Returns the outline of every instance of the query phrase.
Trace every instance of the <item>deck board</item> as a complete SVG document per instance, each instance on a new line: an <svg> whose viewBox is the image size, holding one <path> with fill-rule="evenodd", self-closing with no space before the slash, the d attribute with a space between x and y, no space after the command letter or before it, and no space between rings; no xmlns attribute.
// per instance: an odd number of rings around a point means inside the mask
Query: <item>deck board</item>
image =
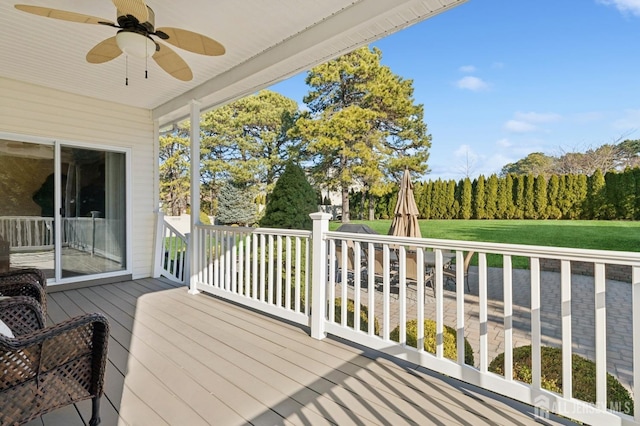
<svg viewBox="0 0 640 426"><path fill-rule="evenodd" d="M102 425L206 425L323 425L482 424L535 425L531 408L368 349L331 338L320 341L310 338L308 329L203 294L192 297L185 288L163 279L143 279L49 294L48 317L53 324L86 312L102 312L110 320L109 361L107 367L101 413ZM90 417L90 401L85 402L46 415L29 425L81 424ZM568 423L552 416L550 424Z"/></svg>

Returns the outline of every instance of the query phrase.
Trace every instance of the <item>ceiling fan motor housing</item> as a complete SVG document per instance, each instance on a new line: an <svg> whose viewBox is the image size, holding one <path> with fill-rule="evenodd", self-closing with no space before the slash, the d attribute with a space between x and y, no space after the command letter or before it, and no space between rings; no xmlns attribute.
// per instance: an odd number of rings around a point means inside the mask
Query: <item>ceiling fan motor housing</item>
<svg viewBox="0 0 640 426"><path fill-rule="evenodd" d="M148 33L154 33L155 27L155 14L152 9L148 6L146 6L148 11L148 17L147 21L142 23L134 16L125 14L119 10L117 10L117 21L120 27L128 29L140 29Z"/></svg>

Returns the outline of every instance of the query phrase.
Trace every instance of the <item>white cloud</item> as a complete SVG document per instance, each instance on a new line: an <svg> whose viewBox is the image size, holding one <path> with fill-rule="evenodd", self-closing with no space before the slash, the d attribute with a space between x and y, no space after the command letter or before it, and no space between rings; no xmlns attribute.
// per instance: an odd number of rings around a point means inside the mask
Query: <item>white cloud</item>
<svg viewBox="0 0 640 426"><path fill-rule="evenodd" d="M461 66L459 69L460 72L467 73L472 73L476 71L476 67L472 65L464 65L466 66Z"/></svg>
<svg viewBox="0 0 640 426"><path fill-rule="evenodd" d="M548 123L560 121L563 117L561 115L553 113L545 113L529 112L525 113L521 112L515 112L514 116L516 120L523 121L529 123L533 123L537 124L542 123Z"/></svg>
<svg viewBox="0 0 640 426"><path fill-rule="evenodd" d="M524 133L536 131L538 128L534 125L528 122L519 120L509 120L503 126L506 131L516 133Z"/></svg>
<svg viewBox="0 0 640 426"><path fill-rule="evenodd" d="M478 154L474 152L471 146L467 144L464 144L459 147L453 153L455 157L464 158L468 157L471 161L471 159L476 159L478 158Z"/></svg>
<svg viewBox="0 0 640 426"><path fill-rule="evenodd" d="M495 62L490 66L495 69L500 69L504 68L504 63L502 62Z"/></svg>
<svg viewBox="0 0 640 426"><path fill-rule="evenodd" d="M572 120L580 124L584 124L601 120L604 118L604 114L600 112L587 112L574 114L571 117Z"/></svg>
<svg viewBox="0 0 640 426"><path fill-rule="evenodd" d="M482 91L488 89L489 85L481 79L477 77L471 76L466 76L459 80L458 80L456 84L458 88L463 89L474 91Z"/></svg>
<svg viewBox="0 0 640 426"><path fill-rule="evenodd" d="M597 2L606 5L614 6L621 12L625 14L629 13L633 15L640 16L640 0L597 0Z"/></svg>
<svg viewBox="0 0 640 426"><path fill-rule="evenodd" d="M617 130L628 131L640 129L640 110L626 110L623 116L613 122L613 128Z"/></svg>
<svg viewBox="0 0 640 426"><path fill-rule="evenodd" d="M496 143L497 146L503 148L508 148L514 145L506 138L499 139Z"/></svg>

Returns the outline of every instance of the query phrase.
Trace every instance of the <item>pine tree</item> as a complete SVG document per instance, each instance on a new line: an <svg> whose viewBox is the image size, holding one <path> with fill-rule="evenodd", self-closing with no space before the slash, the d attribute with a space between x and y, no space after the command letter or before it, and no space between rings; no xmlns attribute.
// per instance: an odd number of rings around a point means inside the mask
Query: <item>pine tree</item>
<svg viewBox="0 0 640 426"><path fill-rule="evenodd" d="M547 184L546 180L543 175L539 175L535 177L534 184L534 207L535 215L537 219L547 219L547 206L548 208L547 199Z"/></svg>
<svg viewBox="0 0 640 426"><path fill-rule="evenodd" d="M515 213L516 209L515 204L515 195L513 175L512 174L508 174L505 179L504 191L506 200L506 207L503 218L506 219L511 219L515 217Z"/></svg>
<svg viewBox="0 0 640 426"><path fill-rule="evenodd" d="M513 178L514 204L514 208L512 218L515 219L524 219L525 198L524 200L525 175L515 175Z"/></svg>
<svg viewBox="0 0 640 426"><path fill-rule="evenodd" d="M361 47L340 57L310 69L305 81L310 90L303 99L309 110L302 113L290 135L305 140L307 151L314 156L313 175L314 181L328 187L338 188L342 193L343 222L349 222L348 189L356 183L363 184L369 194L379 197L392 190L387 178L406 169L422 173L427 170L428 151L431 139L424 121L424 105L414 103L413 92L413 82L395 75L390 68L381 64L382 52L376 48Z"/></svg>
<svg viewBox="0 0 640 426"><path fill-rule="evenodd" d="M633 220L635 216L635 207L636 195L635 180L633 172L630 168L620 174L620 188L621 196L618 202L618 219L629 220Z"/></svg>
<svg viewBox="0 0 640 426"><path fill-rule="evenodd" d="M559 187L560 185L559 179L557 175L552 175L549 179L547 186L548 205L547 208L547 217L553 219L559 219L563 216L558 206Z"/></svg>
<svg viewBox="0 0 640 426"><path fill-rule="evenodd" d="M446 206L446 212L445 219L453 219L457 217L459 206L455 198L455 190L456 186L455 181L451 180L446 182L446 192L445 196Z"/></svg>
<svg viewBox="0 0 640 426"><path fill-rule="evenodd" d="M498 180L497 175L493 174L487 179L486 192L486 218L491 219L497 219L498 190Z"/></svg>
<svg viewBox="0 0 640 426"><path fill-rule="evenodd" d="M252 225L255 221L257 210L257 206L254 202L255 195L252 192L251 188L243 184L227 181L220 189L218 199L218 210L216 218L220 223L225 224Z"/></svg>
<svg viewBox="0 0 640 426"><path fill-rule="evenodd" d="M485 208L486 204L485 179L483 175L480 175L475 183L475 186L473 194L473 217L477 219L486 219L486 213Z"/></svg>
<svg viewBox="0 0 640 426"><path fill-rule="evenodd" d="M511 196L511 191L506 191L507 180L507 176L502 178L498 178L497 200L496 205L496 219L507 219L508 200Z"/></svg>
<svg viewBox="0 0 640 426"><path fill-rule="evenodd" d="M525 219L536 219L534 201L534 183L535 179L533 174L528 174L524 176L524 192L523 196L524 200L524 204L523 215Z"/></svg>
<svg viewBox="0 0 640 426"><path fill-rule="evenodd" d="M472 185L471 180L466 176L462 182L461 198L460 213L460 218L467 220L472 217Z"/></svg>
<svg viewBox="0 0 640 426"><path fill-rule="evenodd" d="M586 217L586 213L584 211L584 207L586 203L587 197L588 187L587 176L584 174L579 174L574 177L573 191L574 197L572 210L573 214L572 219L583 219Z"/></svg>
<svg viewBox="0 0 640 426"><path fill-rule="evenodd" d="M311 230L312 226L312 221L309 214L317 211L317 204L316 193L309 183L301 167L291 162L286 165L285 170L276 183L273 191L268 198L265 214L259 224L264 227L291 229L304 229Z"/></svg>

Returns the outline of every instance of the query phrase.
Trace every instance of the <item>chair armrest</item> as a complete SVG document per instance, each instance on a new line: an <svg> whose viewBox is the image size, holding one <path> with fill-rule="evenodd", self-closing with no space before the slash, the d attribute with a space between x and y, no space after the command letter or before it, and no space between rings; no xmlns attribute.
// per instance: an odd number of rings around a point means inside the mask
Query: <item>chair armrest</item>
<svg viewBox="0 0 640 426"><path fill-rule="evenodd" d="M39 284L32 281L24 280L26 281L6 282L0 282L0 296L7 296L11 297L20 296L25 296L32 297L40 306L44 315L46 316L46 290L39 285Z"/></svg>
<svg viewBox="0 0 640 426"><path fill-rule="evenodd" d="M15 360L20 360L22 373L18 376L22 380L29 380L39 375L61 368L67 365L73 365L77 360L90 355L91 359L91 371L86 372L89 389L92 395L101 396L102 394L107 357L107 348L109 336L109 326L107 318L98 312L79 316L49 327L39 329L27 334L17 335L13 338L0 336L0 365L15 364ZM0 393L4 381L0 378Z"/></svg>
<svg viewBox="0 0 640 426"><path fill-rule="evenodd" d="M18 269L0 273L0 289L3 285L30 282L40 286L46 296L47 285L47 280L44 274L40 269L32 268L26 268L22 269ZM44 297L41 304L44 312L46 313L46 298Z"/></svg>
<svg viewBox="0 0 640 426"><path fill-rule="evenodd" d="M0 273L0 283L3 282L19 281L30 280L35 282L42 286L46 290L47 279L44 274L40 269L32 268L22 268Z"/></svg>
<svg viewBox="0 0 640 426"><path fill-rule="evenodd" d="M0 301L0 318L13 332L17 336L28 334L34 331L44 328L46 323L44 314L39 303L35 301L32 297L24 296L15 296Z"/></svg>

